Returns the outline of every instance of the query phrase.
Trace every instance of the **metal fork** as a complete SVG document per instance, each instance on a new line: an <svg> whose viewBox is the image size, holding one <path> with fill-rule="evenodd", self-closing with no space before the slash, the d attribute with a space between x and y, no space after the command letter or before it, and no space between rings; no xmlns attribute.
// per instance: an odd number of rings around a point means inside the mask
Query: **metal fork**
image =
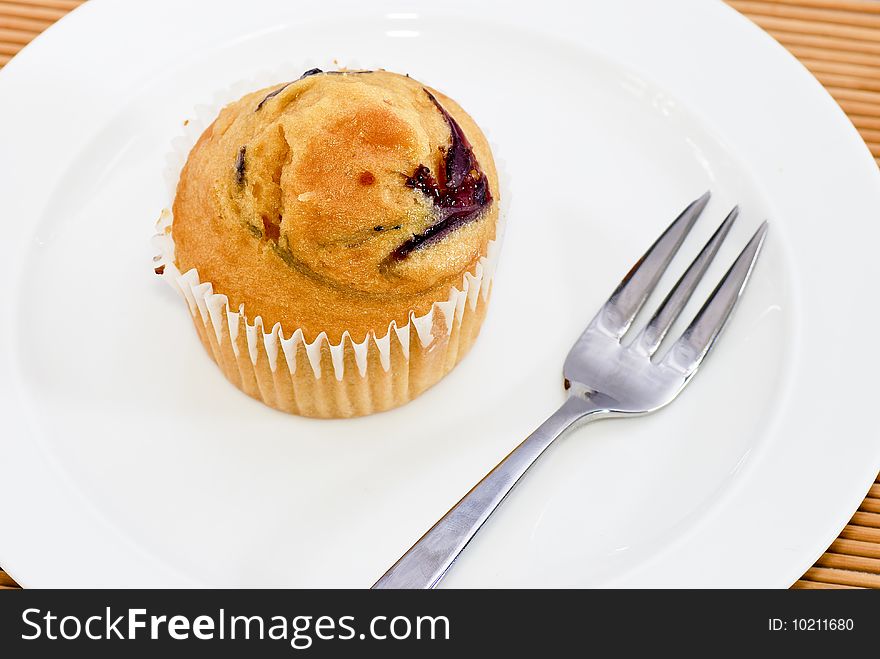
<svg viewBox="0 0 880 659"><path fill-rule="evenodd" d="M568 353L563 371L568 397L564 404L475 486L378 580L373 588L434 588L475 534L530 467L555 440L572 427L601 418L640 415L655 411L672 402L688 383L711 350L744 289L764 241L768 226L763 222L688 327L662 357L656 351L682 311L739 214L735 206L633 341L621 342L635 318L707 204L711 193L707 192L692 203L675 220L628 273Z"/></svg>

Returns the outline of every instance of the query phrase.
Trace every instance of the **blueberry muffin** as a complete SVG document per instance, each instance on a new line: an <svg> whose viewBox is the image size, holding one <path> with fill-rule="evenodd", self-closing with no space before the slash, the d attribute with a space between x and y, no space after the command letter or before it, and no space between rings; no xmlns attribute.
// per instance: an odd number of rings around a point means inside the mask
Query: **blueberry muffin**
<svg viewBox="0 0 880 659"><path fill-rule="evenodd" d="M454 100L407 76L381 71L321 71L313 68L294 81L251 93L225 107L192 148L178 181L170 229L174 271L188 277L192 296L204 291L207 300L190 304L201 339L229 379L249 394L280 410L311 416L344 417L381 411L413 399L452 369L470 348L485 314L490 279L487 264L499 224L499 183L488 143L475 123ZM225 313L210 309L220 297Z"/></svg>

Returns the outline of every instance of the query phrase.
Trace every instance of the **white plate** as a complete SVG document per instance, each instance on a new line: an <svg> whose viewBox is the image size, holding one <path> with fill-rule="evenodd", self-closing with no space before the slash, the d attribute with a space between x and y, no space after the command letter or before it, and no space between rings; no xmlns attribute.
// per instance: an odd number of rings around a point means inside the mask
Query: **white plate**
<svg viewBox="0 0 880 659"><path fill-rule="evenodd" d="M865 349L880 321L876 296L880 174L858 134L819 84L773 40L717 1L477 4L451 0L414 10L401 2L197 2L96 0L65 18L0 71L3 223L0 268L0 397L3 523L0 529L0 564L26 586L91 585L369 586L441 514L563 400L560 367L569 346L626 269L684 204L710 187L715 197L678 262L678 271L737 200L743 213L710 275L714 281L762 218L772 220L769 242L739 311L706 368L676 404L652 417L591 425L552 448L450 571L447 586L789 586L847 522L880 466L875 414L877 352ZM336 59L341 65L380 66L408 73L454 96L486 128L512 181L508 229L488 320L473 354L436 388L403 409L359 420L314 421L276 413L230 387L201 348L182 303L152 274L150 236L158 212L168 201L162 174L169 145L194 107L236 82L268 69L283 77ZM549 293L533 297L539 280L553 282ZM529 307L524 321L513 322L518 305Z"/></svg>

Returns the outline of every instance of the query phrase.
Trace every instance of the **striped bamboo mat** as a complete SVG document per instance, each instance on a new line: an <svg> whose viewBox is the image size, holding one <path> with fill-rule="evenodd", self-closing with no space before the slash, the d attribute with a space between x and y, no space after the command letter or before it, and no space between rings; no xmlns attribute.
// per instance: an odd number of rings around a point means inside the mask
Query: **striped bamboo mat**
<svg viewBox="0 0 880 659"><path fill-rule="evenodd" d="M856 126L880 165L880 0L728 0L729 4L747 16L772 35L806 65L835 98ZM866 587L880 589L880 477L877 478L859 509L825 554L792 587L805 589ZM0 0L0 67L31 40L55 21L80 4L83 0L17 0L10 2ZM18 588L16 582L0 569L0 589Z"/></svg>

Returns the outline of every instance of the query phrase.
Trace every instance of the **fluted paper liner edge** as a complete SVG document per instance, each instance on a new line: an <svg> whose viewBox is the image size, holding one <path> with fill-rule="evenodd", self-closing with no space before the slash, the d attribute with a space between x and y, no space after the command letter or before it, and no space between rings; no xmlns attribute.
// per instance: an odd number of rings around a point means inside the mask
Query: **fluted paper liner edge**
<svg viewBox="0 0 880 659"><path fill-rule="evenodd" d="M154 268L159 275L185 299L202 344L230 382L251 396L278 410L310 417L335 418L358 416L390 409L412 400L447 374L470 350L485 316L500 245L502 224L499 218L495 239L488 244L487 253L462 279L461 285L451 287L448 299L435 302L427 313L418 316L411 311L407 325L399 326L393 320L381 336L372 330L357 344L347 330L335 345L323 331L309 343L300 329L282 328L279 322L267 331L260 315L250 319L243 305L233 311L226 295L214 292L211 282L202 282L196 269L181 273L176 266L172 233L173 213L166 207L156 224ZM169 200L173 200L179 175L192 147L223 106L248 92L287 78L281 73L237 84L216 97L214 104L196 107L196 117L185 124L184 133L173 141L165 172L169 190Z"/></svg>

